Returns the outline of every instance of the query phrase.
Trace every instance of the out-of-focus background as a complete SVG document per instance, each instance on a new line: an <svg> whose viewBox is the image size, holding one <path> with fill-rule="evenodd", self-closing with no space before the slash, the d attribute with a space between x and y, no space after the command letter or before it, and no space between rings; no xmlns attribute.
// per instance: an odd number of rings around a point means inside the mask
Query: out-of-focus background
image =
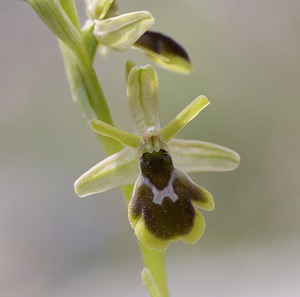
<svg viewBox="0 0 300 297"><path fill-rule="evenodd" d="M300 203L299 199L300 137L300 34L300 1L260 0L249 1L233 0L203 0L123 1L119 0L122 12L145 9L151 11L157 20L153 30L161 31L173 37L188 49L196 71L191 76L182 76L158 69L161 120L164 125L197 95L206 94L212 104L179 134L181 138L206 140L227 146L239 152L242 159L240 168L235 172L193 174L193 179L211 191L216 201L216 210L205 214L207 228L204 236L196 245L189 247L180 242L172 244L167 252L167 266L171 296L236 297L300 297ZM102 149L71 98L56 40L25 1L1 0L0 5L0 205L0 295L4 297L39 296L44 297L119 296L126 297L147 296L140 279L142 265L133 232L128 223L126 207L118 189L84 199L77 198L73 191L73 181L86 170L104 157ZM139 63L150 62L142 53L133 50L125 53L111 52L106 59L97 58L96 66L117 126L131 131L124 82L124 62L129 58ZM84 3L78 2L82 17Z"/></svg>

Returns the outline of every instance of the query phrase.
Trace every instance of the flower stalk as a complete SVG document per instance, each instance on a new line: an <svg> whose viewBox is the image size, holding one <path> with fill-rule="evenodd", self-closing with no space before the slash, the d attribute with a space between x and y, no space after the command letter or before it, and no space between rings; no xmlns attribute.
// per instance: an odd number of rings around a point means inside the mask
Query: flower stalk
<svg viewBox="0 0 300 297"><path fill-rule="evenodd" d="M214 144L193 140L179 140L174 138L179 131L210 103L204 95L198 97L163 128L160 127L157 94L158 78L152 65L136 66L130 61L126 66L127 92L130 110L134 125L134 133L125 132L114 127L111 113L93 65L94 57L98 47L120 51L134 47L142 50L161 67L178 73L189 74L192 69L188 54L179 44L169 37L157 32L149 31L155 20L147 10L118 15L116 2L112 0L86 0L88 19L82 28L74 0L27 0L41 19L58 38L73 99L79 106L92 128L96 133L104 149L109 157L95 165L75 182L75 192L81 197L106 191L116 187L120 187L128 207L128 217L137 237L145 267L142 273L142 279L151 297L169 297L164 256L164 251L171 242L180 239L189 244L193 244L201 237L205 227L205 221L198 208L211 211L214 207L212 195L202 187L194 183L182 170L187 172L208 171L226 171L235 169L239 162L239 155L231 150Z"/></svg>

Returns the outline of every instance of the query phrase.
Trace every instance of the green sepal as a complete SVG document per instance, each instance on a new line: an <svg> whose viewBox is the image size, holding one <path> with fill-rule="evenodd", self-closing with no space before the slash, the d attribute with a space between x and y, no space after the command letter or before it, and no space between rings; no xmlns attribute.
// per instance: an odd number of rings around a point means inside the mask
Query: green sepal
<svg viewBox="0 0 300 297"><path fill-rule="evenodd" d="M240 160L239 154L232 150L223 146L212 143L201 141L195 140L191 140L173 139L168 142L168 144L174 163L175 167L179 168L185 172L217 172L230 171L235 169L239 166Z"/></svg>
<svg viewBox="0 0 300 297"><path fill-rule="evenodd" d="M95 26L94 33L97 39L101 44L111 48L115 50L123 51L129 49L143 33L147 31L154 23L154 19L151 14L147 11L139 11L137 12L133 12L117 16L102 20L95 20Z"/></svg>
<svg viewBox="0 0 300 297"><path fill-rule="evenodd" d="M136 179L138 175L138 167L136 155L136 151L130 148L126 148L121 151L108 157L93 167L85 173L75 181L74 187L76 194L80 197L84 197L89 195L103 192L114 188L119 187L126 185L133 184Z"/></svg>
<svg viewBox="0 0 300 297"><path fill-rule="evenodd" d="M135 130L138 134L143 135L148 128L152 126L159 130L160 127L159 120L158 101L157 96L158 80L157 75L154 69L151 65L146 65L144 66L138 66L131 68L127 80L127 94L129 101L129 106Z"/></svg>

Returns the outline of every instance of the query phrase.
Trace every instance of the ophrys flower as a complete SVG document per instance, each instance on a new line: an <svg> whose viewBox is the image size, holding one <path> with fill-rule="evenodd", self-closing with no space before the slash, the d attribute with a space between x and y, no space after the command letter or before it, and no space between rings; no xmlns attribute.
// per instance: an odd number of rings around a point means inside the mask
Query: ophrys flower
<svg viewBox="0 0 300 297"><path fill-rule="evenodd" d="M152 66L130 66L127 82L127 91L131 116L133 120L135 134L125 132L98 120L93 120L91 124L93 130L102 135L114 138L126 146L123 150L107 158L92 168L78 179L75 183L75 191L81 197L105 191L113 188L135 183L132 197L128 207L129 220L139 240L145 245L151 248L161 250L165 249L171 241L180 239L189 244L196 242L202 235L205 227L205 221L198 209L212 210L214 206L212 195L206 190L192 181L190 177L183 172L210 171L220 171L233 170L238 166L239 160L238 154L226 148L210 143L192 140L180 140L172 138L206 106L210 103L204 95L198 97L163 128L160 127L157 97L157 76Z"/></svg>

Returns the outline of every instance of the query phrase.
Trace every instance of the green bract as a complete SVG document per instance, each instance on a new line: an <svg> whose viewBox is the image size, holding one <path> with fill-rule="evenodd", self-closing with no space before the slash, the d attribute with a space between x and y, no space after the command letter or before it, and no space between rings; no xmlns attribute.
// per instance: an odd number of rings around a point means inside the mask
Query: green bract
<svg viewBox="0 0 300 297"><path fill-rule="evenodd" d="M172 139L176 134L204 108L210 103L204 95L198 97L163 128L160 128L157 97L157 77L155 71L150 65L142 66L133 66L131 64L127 80L127 90L131 115L134 123L135 135L121 130L99 120L92 120L91 125L93 130L99 134L113 138L126 146L123 150L103 160L80 177L75 183L75 191L81 198L86 196L129 184L135 184L133 194L128 207L128 217L137 237L145 246L158 250L164 250L170 242L179 239L189 244L196 242L202 236L205 226L205 221L198 209L212 210L215 206L211 194L202 187L194 183L182 170L187 172L208 171L226 171L235 169L239 163L239 155L233 151L221 146L210 143L193 140L186 140Z"/></svg>
<svg viewBox="0 0 300 297"><path fill-rule="evenodd" d="M74 50L80 47L81 37L79 25L72 22L69 17L63 5L61 5L59 1L55 0L27 0L27 1L37 13L41 19L56 36L64 43L69 47Z"/></svg>

